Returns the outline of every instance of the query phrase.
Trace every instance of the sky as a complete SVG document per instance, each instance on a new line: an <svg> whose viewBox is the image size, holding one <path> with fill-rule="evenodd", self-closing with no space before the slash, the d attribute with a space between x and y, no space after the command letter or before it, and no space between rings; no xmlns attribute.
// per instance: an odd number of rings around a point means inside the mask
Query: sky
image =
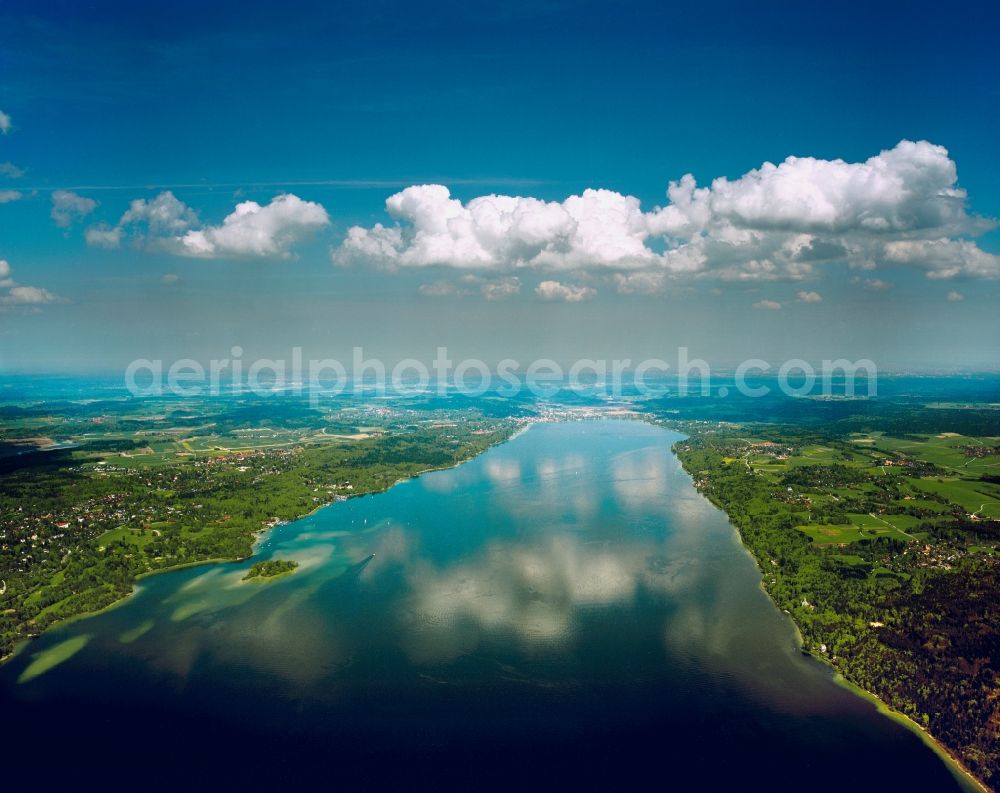
<svg viewBox="0 0 1000 793"><path fill-rule="evenodd" d="M1000 173L995 142L1000 123L1000 49L994 45L1000 9L988 2L824 4L780 2L295 3L92 3L7 1L0 8L0 371L116 371L135 358L224 358L238 344L248 357L286 357L296 345L309 357L349 359L355 345L389 362L410 356L427 361L444 345L456 359L674 358L680 345L722 367L747 359L870 358L885 370L1000 369Z"/></svg>

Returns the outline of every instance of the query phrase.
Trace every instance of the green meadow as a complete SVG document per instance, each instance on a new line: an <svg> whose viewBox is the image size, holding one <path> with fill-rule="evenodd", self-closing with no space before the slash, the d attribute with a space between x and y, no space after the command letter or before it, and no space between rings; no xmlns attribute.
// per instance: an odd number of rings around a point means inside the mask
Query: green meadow
<svg viewBox="0 0 1000 793"><path fill-rule="evenodd" d="M974 476L993 473L1000 474L1000 455L973 456L968 450L981 449L985 452L1000 445L1000 438L967 436L955 433L924 434L903 438L890 437L879 433L875 433L871 436L874 442L872 448L892 454L900 454L928 462L942 468L964 476Z"/></svg>
<svg viewBox="0 0 1000 793"><path fill-rule="evenodd" d="M918 490L940 496L948 501L961 507L965 512L983 517L1000 518L1000 487L979 481L964 479L925 479L911 479L911 484Z"/></svg>

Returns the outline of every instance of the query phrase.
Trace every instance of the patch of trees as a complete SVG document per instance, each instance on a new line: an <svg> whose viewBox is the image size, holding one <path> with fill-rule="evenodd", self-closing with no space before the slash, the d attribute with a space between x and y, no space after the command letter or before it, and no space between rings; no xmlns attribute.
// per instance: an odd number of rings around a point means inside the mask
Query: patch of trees
<svg viewBox="0 0 1000 793"><path fill-rule="evenodd" d="M145 447L146 443L132 439L124 438L125 439L110 438L90 440L81 448L88 452L126 452Z"/></svg>
<svg viewBox="0 0 1000 793"><path fill-rule="evenodd" d="M253 564L242 580L251 580L255 578L269 578L293 572L298 567L298 563L292 560L265 560Z"/></svg>
<svg viewBox="0 0 1000 793"><path fill-rule="evenodd" d="M869 478L865 472L857 468L839 464L830 465L803 465L794 467L784 474L781 480L782 485L796 487L843 487L866 482Z"/></svg>

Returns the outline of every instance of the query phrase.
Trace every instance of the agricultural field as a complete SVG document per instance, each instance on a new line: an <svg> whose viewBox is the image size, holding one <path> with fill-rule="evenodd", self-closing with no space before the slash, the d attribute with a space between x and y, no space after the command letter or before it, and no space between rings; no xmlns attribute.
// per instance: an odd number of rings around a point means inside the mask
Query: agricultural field
<svg viewBox="0 0 1000 793"><path fill-rule="evenodd" d="M854 524L837 525L831 524L810 524L796 527L797 529L809 537L817 544L835 544L839 545L852 543L867 538L861 527ZM877 536L873 533L869 537Z"/></svg>
<svg viewBox="0 0 1000 793"><path fill-rule="evenodd" d="M905 438L891 437L878 432L871 435L871 449L893 456L910 457L931 463L945 470L961 476L975 476L992 473L1000 475L1000 437L973 437L949 432L944 433L913 435Z"/></svg>
<svg viewBox="0 0 1000 793"><path fill-rule="evenodd" d="M917 490L939 496L951 504L959 505L965 512L977 519L986 518L1000 518L1000 489L997 485L975 480L951 478L942 478L938 479L922 479L910 481L911 486Z"/></svg>
<svg viewBox="0 0 1000 793"><path fill-rule="evenodd" d="M852 434L845 439L783 447L741 438L747 444L742 454L733 449L723 460L728 465L741 465L779 487L785 486L784 500L804 507L798 529L819 544L846 544L876 537L888 537L905 540L926 540L926 529L944 516L963 515L972 520L1000 518L1000 482L983 481L1000 465L1000 439L993 437L972 437L950 432L901 438L880 433ZM790 482L797 478L807 485L801 488ZM836 514L837 520L824 520L830 513Z"/></svg>
<svg viewBox="0 0 1000 793"><path fill-rule="evenodd" d="M831 524L810 524L797 526L798 530L810 537L818 544L846 544L862 540L883 537L904 541L925 539L927 534L916 529L921 523L919 518L904 514L879 516L874 514L847 513L849 523L837 525ZM910 530L918 530L915 535Z"/></svg>

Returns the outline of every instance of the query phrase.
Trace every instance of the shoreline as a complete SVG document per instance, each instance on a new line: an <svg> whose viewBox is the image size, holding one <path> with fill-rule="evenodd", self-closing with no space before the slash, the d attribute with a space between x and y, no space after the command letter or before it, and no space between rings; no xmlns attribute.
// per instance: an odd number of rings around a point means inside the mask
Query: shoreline
<svg viewBox="0 0 1000 793"><path fill-rule="evenodd" d="M994 789L974 775L951 750L931 733L905 714L895 709L876 694L851 681L826 659L804 650L804 642L801 629L792 616L780 608L764 585L763 572L756 558L744 543L737 527L730 522L741 546L761 573L760 588L772 605L787 620L793 629L795 640L794 650L821 664L833 673L833 683L872 703L881 714L900 724L913 733L942 760L952 774L963 786L981 793L994 793ZM728 520L728 513L719 508L725 514Z"/></svg>
<svg viewBox="0 0 1000 793"><path fill-rule="evenodd" d="M795 650L815 661L832 671L834 683L875 705L878 712L903 726L913 733L941 759L951 773L962 786L981 793L994 793L994 789L974 775L953 752L930 732L905 714L896 710L876 694L846 678L829 660L805 651L803 636L800 627L791 614L780 608L764 584L765 571L760 562L746 544L740 531L725 509L695 487L693 477L682 462L671 444L671 452L678 460L691 481L691 487L725 516L740 546L752 561L760 573L759 587L779 614L786 618L794 630L795 640ZM684 432L679 428L669 428L676 432ZM683 441L692 436L685 434ZM663 424L656 424L666 429Z"/></svg>
<svg viewBox="0 0 1000 793"><path fill-rule="evenodd" d="M16 643L13 652L0 658L0 666L12 660L22 653L34 640L55 629L78 621L99 615L121 606L136 594L140 582L146 578L201 566L241 563L253 558L256 554L259 544L274 528L310 517L321 510L347 500L385 492L398 485L435 471L450 470L469 462L495 447L507 443L530 429L535 422L530 422L507 437L489 445L474 455L446 466L431 467L400 478L383 488L362 493L353 493L343 499L336 499L316 506L308 512L290 519L254 531L252 535L251 553L245 557L225 558L213 558L186 562L140 573L135 576L131 591L100 609L80 613L55 621L38 633L27 636Z"/></svg>
<svg viewBox="0 0 1000 793"><path fill-rule="evenodd" d="M847 678L828 660L803 650L804 643L800 627L792 616L779 607L764 584L764 570L723 507L694 487L693 476L680 464L689 478L691 487L725 516L740 547L754 563L761 575L758 585L771 604L792 627L794 636L794 649L829 669L834 683L874 705L879 713L891 719L913 733L945 764L949 771L963 787L982 793L993 793L993 789L973 774L953 752L930 732L905 714L893 708L876 694L860 686ZM352 494L346 497L317 505L307 513L255 531L251 553L245 557L208 559L187 562L141 573L136 576L131 591L113 602L97 610L74 615L54 622L41 632L27 637L17 644L12 653L0 659L0 666L21 654L37 638L54 629L113 610L127 602L138 590L142 580L154 576L202 566L241 563L253 558L258 550L258 545L274 528L307 518L326 508L347 500L385 492L400 484L415 480L424 474L458 468L493 448L508 442L527 432L538 422L530 421L505 438L489 445L475 455L448 465L427 468L399 478L382 489ZM634 419L683 436L671 443L671 453L681 462L673 446L692 437L679 427L672 427L640 417Z"/></svg>
<svg viewBox="0 0 1000 793"><path fill-rule="evenodd" d="M142 572L136 575L133 584L131 591L112 602L98 609L84 612L60 619L52 623L40 632L23 638L16 643L14 651L6 656L0 657L0 665L4 664L18 656L35 640L55 629L74 623L78 621L100 615L115 609L123 605L137 593L141 580L159 575L207 565L228 564L243 562L252 556L237 558L215 558L181 563L160 569Z"/></svg>
<svg viewBox="0 0 1000 793"><path fill-rule="evenodd" d="M848 679L832 666L820 661L832 669L834 673L833 678L835 683L865 700L874 704L880 713L907 728L910 732L915 733L920 740L938 756L960 783L965 783L970 789L987 793L993 793L993 789L973 774L954 753L931 733L905 714L894 709L878 696Z"/></svg>
<svg viewBox="0 0 1000 793"><path fill-rule="evenodd" d="M209 560L205 562L195 562L184 565L142 574L143 577L169 571L180 569L184 566L193 566L201 564L236 562L241 562L251 558L255 555L258 543L274 529L312 516L324 509L349 500L386 492L400 484L414 480L425 474L457 468L477 458L491 449L511 441L528 430L535 422L531 422L506 438L491 444L473 456L445 466L430 467L399 478L380 490L374 490L363 493L355 493L317 505L308 512L291 519L281 521L269 527L264 527L255 531L251 555L237 559Z"/></svg>
<svg viewBox="0 0 1000 793"><path fill-rule="evenodd" d="M730 522L740 546L761 573L759 588L767 597L772 606L787 620L793 630L795 639L794 650L818 663L833 672L833 680L835 684L872 703L881 714L900 724L913 733L940 758L963 787L983 793L994 793L994 789L974 775L954 753L931 733L907 715L893 708L876 694L849 680L827 659L804 650L804 638L800 627L791 615L778 606L764 584L764 571L750 550L744 543L737 527ZM728 521L728 513L709 499L726 516Z"/></svg>

